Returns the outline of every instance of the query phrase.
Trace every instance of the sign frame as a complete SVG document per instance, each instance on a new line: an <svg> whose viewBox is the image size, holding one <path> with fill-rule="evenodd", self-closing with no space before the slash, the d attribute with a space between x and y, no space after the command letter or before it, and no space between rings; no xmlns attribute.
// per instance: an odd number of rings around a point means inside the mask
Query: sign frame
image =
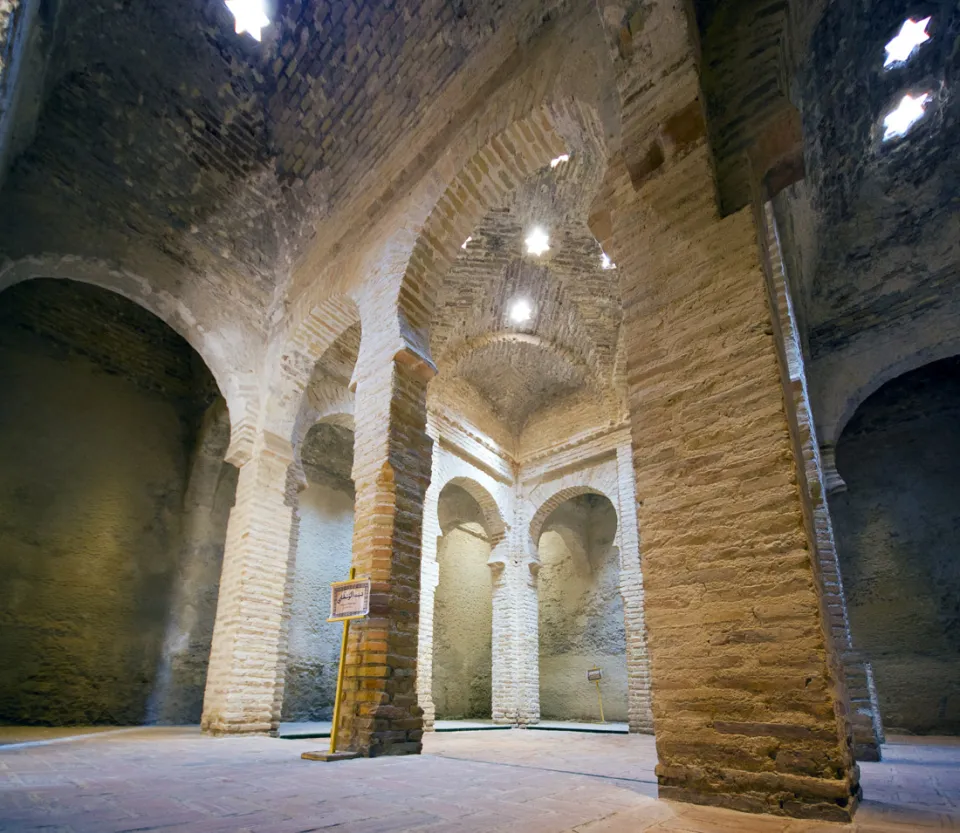
<svg viewBox="0 0 960 833"><path fill-rule="evenodd" d="M346 622L365 618L369 615L371 591L371 581L368 577L335 582L331 582L331 614L326 621L332 623L339 622ZM341 597L350 589L359 589L361 593L359 607L348 607L347 609L352 611L337 616L337 610L343 610L344 603Z"/></svg>

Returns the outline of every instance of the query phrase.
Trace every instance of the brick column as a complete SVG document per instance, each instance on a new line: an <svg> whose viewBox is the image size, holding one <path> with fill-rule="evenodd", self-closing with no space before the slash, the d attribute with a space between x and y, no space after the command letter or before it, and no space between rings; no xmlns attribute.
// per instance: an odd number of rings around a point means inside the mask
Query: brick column
<svg viewBox="0 0 960 833"><path fill-rule="evenodd" d="M617 451L620 557L620 588L624 606L626 638L626 657L628 684L628 723L631 732L652 734L654 730L651 703L650 671L644 610L644 594L638 525L635 480L630 446L619 446Z"/></svg>
<svg viewBox="0 0 960 833"><path fill-rule="evenodd" d="M698 103L680 98L681 112L665 121L643 168L612 170L594 227L618 265L624 308L628 390L639 521L643 534L643 573L658 757L657 772L661 797L789 816L849 820L860 796L841 675L824 623L814 547L807 537L766 288L753 216L748 208L726 218L718 217L711 163Z"/></svg>
<svg viewBox="0 0 960 833"><path fill-rule="evenodd" d="M516 722L522 726L540 722L539 679L539 577L540 562L537 553L539 542L531 539L530 531L531 517L526 514L535 510L522 496L518 482L515 503L515 521L512 527L510 549L515 555L510 566L506 581L510 589L513 624L513 651L511 672L514 690Z"/></svg>
<svg viewBox="0 0 960 833"><path fill-rule="evenodd" d="M439 491L436 487L436 474L434 470L431 484L427 491L423 509L423 532L421 566L417 674L417 685L418 703L423 713L423 725L425 730L432 730L435 722L436 710L432 695L435 599L439 579L438 540L441 534L438 513Z"/></svg>
<svg viewBox="0 0 960 833"><path fill-rule="evenodd" d="M488 563L491 569L492 591L492 694L491 713L493 721L500 724L515 724L517 716L516 685L514 680L515 638L514 596L509 578L513 573L510 555L510 534L492 550Z"/></svg>
<svg viewBox="0 0 960 833"><path fill-rule="evenodd" d="M417 701L416 675L423 507L430 476L432 442L426 433L426 385L431 372L410 353L402 352L392 359L368 362L357 368L354 477L356 489L353 564L359 576L369 576L373 583L370 617L351 626L341 720L341 747L368 755L420 753L424 719Z"/></svg>
<svg viewBox="0 0 960 833"><path fill-rule="evenodd" d="M275 731L279 725L283 674L284 614L294 513L288 495L288 472L294 459L291 442L271 434L261 434L253 444L253 453L239 470L236 501L229 518L201 725L204 731L216 734Z"/></svg>

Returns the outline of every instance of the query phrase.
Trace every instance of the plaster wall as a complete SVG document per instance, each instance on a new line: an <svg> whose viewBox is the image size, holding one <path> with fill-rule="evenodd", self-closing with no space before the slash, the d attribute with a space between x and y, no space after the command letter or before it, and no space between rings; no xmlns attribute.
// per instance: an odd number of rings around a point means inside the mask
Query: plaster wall
<svg viewBox="0 0 960 833"><path fill-rule="evenodd" d="M586 681L586 670L598 665L603 671L604 718L609 721L628 721L626 646L623 605L619 589L619 553L614 544L616 533L616 512L608 500L592 495L583 495L566 502L553 512L540 539L539 614L540 711L543 719L601 720L595 685Z"/></svg>
<svg viewBox="0 0 960 833"><path fill-rule="evenodd" d="M960 561L956 558L957 532L960 528L956 463L960 449L960 360L947 358L894 380L865 401L844 432L837 447L837 464L849 490L831 497L831 501L854 638L872 662L883 720L889 731L960 734Z"/></svg>
<svg viewBox="0 0 960 833"><path fill-rule="evenodd" d="M464 719L487 718L491 716L492 688L492 643L493 609L491 571L487 563L491 549L482 525L475 522L466 522L451 529L441 538L438 546L439 582L436 590L434 624L433 697L438 719Z"/></svg>
<svg viewBox="0 0 960 833"><path fill-rule="evenodd" d="M283 720L328 720L332 714L343 625L328 622L330 582L348 579L351 560L354 511L353 493L323 483L311 482L299 497L300 526L294 579L283 713Z"/></svg>
<svg viewBox="0 0 960 833"><path fill-rule="evenodd" d="M160 341L163 324L120 298L112 309L99 306L99 291L37 281L6 292L0 304L0 474L0 721L52 724L105 723L132 724L143 722L160 663L180 545L180 522L190 450L189 408L182 396L191 390L190 350L171 331L169 341ZM111 367L104 356L115 353L124 357Z"/></svg>

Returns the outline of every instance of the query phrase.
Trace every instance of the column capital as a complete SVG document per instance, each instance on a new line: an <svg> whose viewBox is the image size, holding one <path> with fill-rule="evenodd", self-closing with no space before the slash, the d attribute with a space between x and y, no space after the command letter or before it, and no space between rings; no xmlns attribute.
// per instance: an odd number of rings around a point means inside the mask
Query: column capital
<svg viewBox="0 0 960 833"><path fill-rule="evenodd" d="M820 447L821 468L823 473L824 485L827 496L841 493L847 491L847 485L838 471L836 461L836 448L832 445L825 444Z"/></svg>

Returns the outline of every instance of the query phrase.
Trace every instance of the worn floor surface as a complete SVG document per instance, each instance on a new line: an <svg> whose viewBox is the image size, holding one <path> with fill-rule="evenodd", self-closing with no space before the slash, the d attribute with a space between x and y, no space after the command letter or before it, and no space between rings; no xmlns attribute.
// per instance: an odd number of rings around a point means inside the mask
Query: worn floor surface
<svg viewBox="0 0 960 833"><path fill-rule="evenodd" d="M886 745L884 763L862 765L866 801L852 826L784 820L656 801L653 740L648 737L540 731L471 732L429 735L424 756L325 763L301 761L301 752L324 745L314 740L283 740L260 737L217 739L201 737L196 730L145 729L105 732L59 743L53 735L0 748L0 831L42 831L46 833L144 833L148 831L303 833L328 830L355 833L392 833L396 831L494 831L610 833L652 831L679 833L817 833L960 830L960 744L946 740L900 741Z"/></svg>

